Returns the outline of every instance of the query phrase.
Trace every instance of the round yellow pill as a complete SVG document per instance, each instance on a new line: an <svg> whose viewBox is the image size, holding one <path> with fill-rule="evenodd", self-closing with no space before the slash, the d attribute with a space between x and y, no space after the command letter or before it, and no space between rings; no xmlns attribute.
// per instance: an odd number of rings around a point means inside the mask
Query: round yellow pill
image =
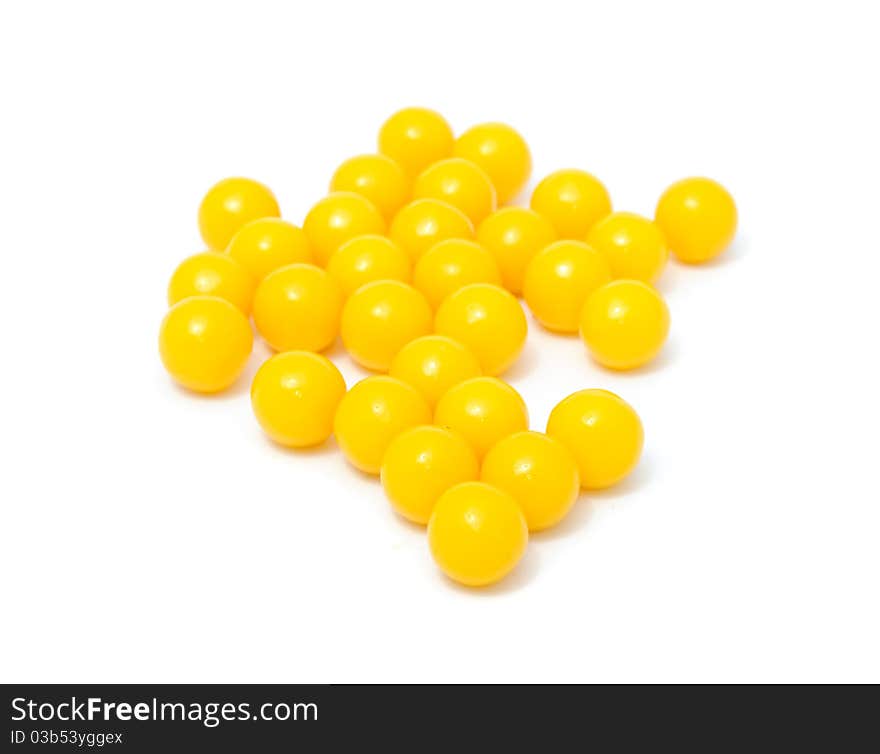
<svg viewBox="0 0 880 754"><path fill-rule="evenodd" d="M605 367L618 370L634 369L651 361L660 351L668 335L670 318L666 304L654 288L640 281L630 280L617 280L599 288L588 298L581 314L580 334L593 358Z"/></svg>
<svg viewBox="0 0 880 754"><path fill-rule="evenodd" d="M528 527L523 513L515 501L508 493L481 482L465 482L447 490L436 503L428 525L428 540L431 553L439 568L451 579L466 586L477 587L490 585L501 580L513 570L524 554L528 541Z"/></svg>
<svg viewBox="0 0 880 754"><path fill-rule="evenodd" d="M351 158L340 165L331 179L330 192L346 191L360 194L370 201L389 221L410 197L410 182L401 166L388 156L380 154L367 154Z"/></svg>
<svg viewBox="0 0 880 754"><path fill-rule="evenodd" d="M411 341L400 350L393 360L389 371L390 375L406 382L419 390L432 407L449 388L463 381L482 374L478 359L465 346L450 338L440 335L427 335Z"/></svg>
<svg viewBox="0 0 880 754"><path fill-rule="evenodd" d="M519 432L504 438L490 449L483 461L480 480L509 493L516 501L524 512L530 531L539 531L555 525L566 516L577 499L580 489L580 481L577 465L570 451L561 441L539 432Z"/></svg>
<svg viewBox="0 0 880 754"><path fill-rule="evenodd" d="M474 235L473 225L464 213L448 204L434 199L418 199L402 207L392 222L389 233L390 238L408 253L413 263L417 262L423 253L440 241L452 238L472 239Z"/></svg>
<svg viewBox="0 0 880 754"><path fill-rule="evenodd" d="M547 434L561 441L573 455L578 467L581 485L585 489L600 489L610 487L623 479L635 468L641 455L644 438L641 420L633 408L618 396L606 390L588 389L569 395L553 408L547 424Z"/></svg>
<svg viewBox="0 0 880 754"><path fill-rule="evenodd" d="M274 355L261 365L253 380L251 390L252 409L261 427L272 440L287 447L300 448L321 445L332 433L335 412L346 390L344 379L332 362L320 355L305 351L289 351Z"/></svg>
<svg viewBox="0 0 880 754"><path fill-rule="evenodd" d="M410 177L415 177L432 163L450 156L453 148L454 138L451 127L439 113L426 108L410 107L396 112L381 127L378 139L379 151L397 162Z"/></svg>
<svg viewBox="0 0 880 754"><path fill-rule="evenodd" d="M655 220L665 235L671 250L680 261L688 263L703 263L716 257L728 247L735 236L738 220L737 208L732 196L722 185L708 178L695 177L684 179L670 186L660 198L655 213Z"/></svg>
<svg viewBox="0 0 880 754"><path fill-rule="evenodd" d="M528 412L525 402L517 391L507 383L492 377L477 377L462 382L450 388L438 401L434 414L434 424L454 430L466 438L481 459L495 443L508 435L528 429Z"/></svg>
<svg viewBox="0 0 880 754"><path fill-rule="evenodd" d="M501 286L501 276L494 258L490 252L474 241L463 239L447 239L436 244L423 254L415 266L413 277L413 283L427 298L431 305L435 308L449 295L463 286L475 283L488 283Z"/></svg>
<svg viewBox="0 0 880 754"><path fill-rule="evenodd" d="M216 296L225 299L237 307L246 315L250 313L254 292L254 280L243 267L227 255L215 252L204 252L192 256L183 261L174 272L169 284L167 298L170 306L188 297L202 295Z"/></svg>
<svg viewBox="0 0 880 754"><path fill-rule="evenodd" d="M409 428L430 423L430 409L426 401L415 388L399 380L384 375L369 377L359 382L348 391L339 403L334 422L334 431L337 442L349 462L364 473L379 475L383 457L391 441L399 434Z"/></svg>
<svg viewBox="0 0 880 754"><path fill-rule="evenodd" d="M366 234L385 234L386 224L379 210L368 200L361 195L351 192L334 192L317 202L308 213L303 224L303 228L308 238L317 263L321 266L326 266L332 256L339 247L349 239Z"/></svg>
<svg viewBox="0 0 880 754"><path fill-rule="evenodd" d="M520 295L527 265L539 251L557 239L556 231L546 218L530 209L518 207L505 207L488 216L480 225L477 232L477 240L493 254L500 270L504 287L516 295Z"/></svg>
<svg viewBox="0 0 880 754"><path fill-rule="evenodd" d="M297 263L313 263L313 258L307 236L302 229L286 221L276 218L263 218L245 224L232 238L225 252L246 268L254 279L258 282L279 267Z"/></svg>
<svg viewBox="0 0 880 754"><path fill-rule="evenodd" d="M572 240L560 240L546 247L533 258L526 271L523 289L524 297L534 316L543 326L552 331L566 333L578 333L581 312L588 297L598 288L612 280L608 264L602 256L587 244Z"/></svg>
<svg viewBox="0 0 880 754"><path fill-rule="evenodd" d="M474 163L461 158L449 158L432 164L419 175L414 184L413 191L414 198L431 198L446 202L460 210L476 225L496 209L496 199L495 188L486 173Z"/></svg>
<svg viewBox="0 0 880 754"><path fill-rule="evenodd" d="M265 278L258 287L254 298L253 313L255 325L265 341L276 351L298 350L319 351L326 349L334 342L339 330L340 313L342 305L342 293L337 283L326 271L313 265L303 264L294 264L279 268Z"/></svg>
<svg viewBox="0 0 880 754"><path fill-rule="evenodd" d="M488 123L475 126L466 131L456 140L453 152L455 156L469 160L482 168L495 186L498 204L505 204L518 194L527 182L531 174L532 164L530 151L523 137L513 127L500 123Z"/></svg>
<svg viewBox="0 0 880 754"><path fill-rule="evenodd" d="M462 287L444 299L437 311L435 319L435 331L459 341L473 352L479 361L484 374L492 376L500 374L513 364L524 346L528 328L524 312L516 298L506 290L491 284L477 283Z"/></svg>
<svg viewBox="0 0 880 754"><path fill-rule="evenodd" d="M438 499L446 490L460 483L477 480L479 473L479 464L473 450L464 438L448 429L426 425L412 428L401 433L391 442L383 458L380 475L384 490L394 509L405 518L417 524L426 525Z"/></svg>
<svg viewBox="0 0 880 754"><path fill-rule="evenodd" d="M202 393L215 393L225 389L234 383L244 368L252 349L253 333L249 322L238 308L226 300L212 296L196 296L184 299L170 308L162 322L159 337L160 356L166 369L175 381L188 389Z"/></svg>
<svg viewBox="0 0 880 754"><path fill-rule="evenodd" d="M209 190L201 202L198 213L198 219L201 235L208 248L215 251L224 251L232 237L247 223L260 218L281 216L277 201L269 188L258 182L247 178L229 178L220 181Z"/></svg>
<svg viewBox="0 0 880 754"><path fill-rule="evenodd" d="M347 299L342 311L341 334L344 346L354 360L367 369L382 371L387 371L398 352L408 343L416 338L429 334L432 328L432 313L429 303L421 293L408 284L390 280L380 280L360 287Z"/></svg>
<svg viewBox="0 0 880 754"><path fill-rule="evenodd" d="M668 255L666 240L660 228L652 221L633 213L625 212L614 212L597 222L590 231L586 241L605 258L615 279L632 279L652 283L658 278L667 261Z"/></svg>
<svg viewBox="0 0 880 754"><path fill-rule="evenodd" d="M593 225L612 211L611 200L605 187L596 177L582 170L564 169L553 173L545 177L534 189L530 204L531 208L539 213L551 222L560 238L584 240Z"/></svg>
<svg viewBox="0 0 880 754"><path fill-rule="evenodd" d="M339 283L344 296L348 297L362 285L380 280L395 280L406 283L410 282L412 273L409 255L387 237L376 235L366 235L353 238L343 244L331 258L326 269Z"/></svg>

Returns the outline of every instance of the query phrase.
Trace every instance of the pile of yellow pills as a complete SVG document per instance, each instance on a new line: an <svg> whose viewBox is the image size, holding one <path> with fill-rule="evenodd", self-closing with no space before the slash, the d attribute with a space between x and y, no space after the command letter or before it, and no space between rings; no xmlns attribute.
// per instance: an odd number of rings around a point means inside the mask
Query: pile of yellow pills
<svg viewBox="0 0 880 754"><path fill-rule="evenodd" d="M739 220L733 197L722 185L706 177L686 177L663 190L652 215L613 209L611 195L602 180L581 168L563 168L536 180L528 197L533 155L521 133L506 123L482 123L457 134L441 113L411 106L394 113L379 128L377 141L363 153L342 161L324 186L329 190L298 219L286 219L271 188L250 178L227 178L208 189L197 211L201 241L171 274L166 296L168 308L158 332L161 364L176 383L194 393L217 393L238 382L252 354L255 332L273 352L253 373L249 398L258 429L276 445L295 451L334 441L347 463L364 474L377 476L395 515L426 530L428 550L444 576L467 587L487 587L507 577L527 553L530 534L558 526L577 507L579 495L619 484L637 468L645 434L638 412L619 396L605 389L579 389L556 403L542 433L531 428L528 407L515 386L501 378L517 361L527 340L530 320L551 333L572 334L572 372L640 370L660 356L670 330L670 311L657 286L670 259L694 265L714 260L732 244ZM364 376L349 387L333 360L340 344Z"/></svg>

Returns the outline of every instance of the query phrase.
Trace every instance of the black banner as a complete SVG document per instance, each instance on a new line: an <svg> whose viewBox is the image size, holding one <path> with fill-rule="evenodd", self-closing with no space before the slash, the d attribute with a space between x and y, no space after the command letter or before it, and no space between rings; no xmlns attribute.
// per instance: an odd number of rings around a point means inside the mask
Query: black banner
<svg viewBox="0 0 880 754"><path fill-rule="evenodd" d="M206 685L3 685L3 727L0 749L5 752L54 751L195 752L204 751L271 752L275 751L356 750L369 746L397 744L409 749L434 748L441 742L456 751L472 751L479 744L488 751L497 751L501 744L533 742L538 751L580 749L601 743L603 749L648 750L670 745L689 745L706 752L735 744L750 749L778 745L789 749L798 738L838 751L876 739L876 687L848 704L840 718L832 716L823 691L810 700L797 691L798 705L780 697L791 690L747 688L694 693L684 690L573 686L406 686Z"/></svg>

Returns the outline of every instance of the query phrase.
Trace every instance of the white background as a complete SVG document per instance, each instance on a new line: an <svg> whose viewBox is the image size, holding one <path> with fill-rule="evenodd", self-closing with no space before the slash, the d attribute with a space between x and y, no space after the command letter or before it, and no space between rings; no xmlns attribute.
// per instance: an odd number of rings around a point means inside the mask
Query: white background
<svg viewBox="0 0 880 754"><path fill-rule="evenodd" d="M878 387L880 237L878 49L872 3L372 2L226 3L5 2L0 13L0 305L2 312L0 523L0 678L4 681L880 681ZM201 195L216 179L242 173L272 185L287 218L299 224L342 158L374 149L377 127L392 111L412 103L438 108L458 131L486 119L511 122L531 142L536 178L559 167L583 167L604 179L618 208L650 214L661 189L680 176L705 173L726 183L740 203L740 235L727 257L705 268L669 267L660 284L674 316L671 339L660 361L639 374L612 375L589 363L578 340L547 336L533 323L524 357L507 376L528 402L535 430L562 396L589 385L613 389L638 408L647 430L640 469L618 489L586 497L561 528L533 538L517 574L496 588L476 593L457 588L437 574L421 531L395 518L376 483L349 470L334 445L305 455L281 451L263 438L250 412L247 380L267 351L259 346L240 385L217 399L191 397L171 385L155 348L168 277L179 260L202 249L194 217ZM350 383L363 375L338 348L331 352Z"/></svg>

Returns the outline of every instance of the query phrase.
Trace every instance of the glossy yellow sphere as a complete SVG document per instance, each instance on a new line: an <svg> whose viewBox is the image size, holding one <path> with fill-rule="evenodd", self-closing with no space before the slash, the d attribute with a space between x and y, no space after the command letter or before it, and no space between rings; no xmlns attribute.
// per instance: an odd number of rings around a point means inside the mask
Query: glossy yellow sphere
<svg viewBox="0 0 880 754"><path fill-rule="evenodd" d="M528 429L528 412L525 402L517 391L505 382L493 377L477 377L462 382L450 388L438 401L434 414L434 424L454 430L466 438L481 459L493 445L508 435Z"/></svg>
<svg viewBox="0 0 880 754"><path fill-rule="evenodd" d="M167 299L170 306L186 298L201 295L214 296L225 299L236 306L246 315L250 313L255 286L252 278L244 268L227 255L215 252L204 252L189 257L180 264L173 274L168 287Z"/></svg>
<svg viewBox="0 0 880 754"><path fill-rule="evenodd" d="M487 123L472 127L458 137L453 150L454 155L472 161L485 171L495 187L498 204L505 204L517 195L527 182L531 174L532 164L530 151L523 137L510 126L500 123Z"/></svg>
<svg viewBox="0 0 880 754"><path fill-rule="evenodd" d="M390 375L408 383L419 390L433 408L442 395L451 387L465 380L482 375L479 361L465 346L450 338L439 335L427 335L411 341L400 350L393 360L389 371Z"/></svg>
<svg viewBox="0 0 880 754"><path fill-rule="evenodd" d="M265 278L258 287L254 298L253 313L255 325L265 341L276 351L298 350L320 351L330 346L338 335L342 298L342 293L336 281L324 270L313 265L295 264L279 268Z"/></svg>
<svg viewBox="0 0 880 754"><path fill-rule="evenodd" d="M669 187L660 198L655 213L655 220L664 233L671 250L680 261L688 263L703 263L716 257L728 247L735 236L738 220L737 208L732 196L722 185L708 178L695 177L683 179Z"/></svg>
<svg viewBox="0 0 880 754"><path fill-rule="evenodd" d="M447 239L436 244L423 254L414 268L413 285L424 294L433 307L437 308L446 297L463 286L475 283L486 283L501 286L501 278L497 264L491 253L475 241L463 239Z"/></svg>
<svg viewBox="0 0 880 754"><path fill-rule="evenodd" d="M431 423L430 406L415 388L399 380L384 375L369 377L354 385L340 401L334 421L334 431L337 442L349 462L364 473L379 475L383 457L391 441L403 431L412 427Z"/></svg>
<svg viewBox="0 0 880 754"><path fill-rule="evenodd" d="M307 236L302 229L286 221L276 218L263 218L244 225L233 237L225 252L248 270L253 278L258 282L279 267L297 263L313 263L313 257Z"/></svg>
<svg viewBox="0 0 880 754"><path fill-rule="evenodd" d="M390 238L408 253L413 263L417 262L423 253L440 241L452 238L472 239L474 235L473 225L464 213L448 204L434 199L418 199L402 207L392 222L389 233Z"/></svg>
<svg viewBox="0 0 880 754"><path fill-rule="evenodd" d="M451 127L439 113L426 108L412 107L395 112L381 127L378 139L379 151L396 161L410 177L414 178L432 163L450 156L453 148L454 138Z"/></svg>
<svg viewBox="0 0 880 754"><path fill-rule="evenodd" d="M592 175L582 170L564 169L553 173L545 177L534 189L530 204L531 208L539 213L551 222L560 238L584 240L593 225L612 211L612 207L610 197L604 185Z"/></svg>
<svg viewBox="0 0 880 754"><path fill-rule="evenodd" d="M465 482L447 490L436 503L428 525L428 540L431 553L439 568L451 579L466 586L477 587L490 585L501 580L513 570L524 554L528 541L528 527L523 513L513 498L507 493L481 482Z"/></svg>
<svg viewBox="0 0 880 754"><path fill-rule="evenodd" d="M446 202L460 210L476 225L496 209L496 196L493 184L484 171L471 161L460 158L449 158L432 164L419 175L414 184L413 191L414 198L431 198Z"/></svg>
<svg viewBox="0 0 880 754"><path fill-rule="evenodd" d="M266 217L280 217L280 211L277 201L269 188L258 182L247 178L229 178L220 181L209 190L203 199L199 208L198 219L201 236L209 249L216 251L224 251L233 237L247 222Z"/></svg>
<svg viewBox="0 0 880 754"><path fill-rule="evenodd" d="M597 222L590 231L586 241L605 258L615 279L630 279L653 283L659 276L666 264L668 256L666 240L660 228L652 221L633 213L625 212L614 212Z"/></svg>
<svg viewBox="0 0 880 754"><path fill-rule="evenodd" d="M389 221L409 199L410 191L410 181L401 166L388 156L380 154L369 154L353 157L341 164L331 179L330 192L346 191L360 194L370 201L382 214Z"/></svg>
<svg viewBox="0 0 880 754"><path fill-rule="evenodd" d="M518 207L505 207L488 216L480 225L477 232L477 240L493 254L501 272L504 287L516 295L521 293L526 267L533 257L544 247L558 239L552 224L546 218L530 209Z"/></svg>
<svg viewBox="0 0 880 754"><path fill-rule="evenodd" d="M410 285L392 280L380 280L360 287L347 299L342 311L341 334L344 346L355 361L365 368L378 371L387 371L398 352L410 341L430 333L432 329L432 311L428 302L422 294Z"/></svg>
<svg viewBox="0 0 880 754"><path fill-rule="evenodd" d="M581 314L580 334L593 358L602 365L611 369L624 370L637 368L651 361L660 351L667 337L670 325L669 311L664 301L654 288L640 281L630 280L618 280L597 289L588 299Z"/></svg>
<svg viewBox="0 0 880 754"><path fill-rule="evenodd" d="M480 480L510 494L516 501L525 515L530 531L539 531L554 526L568 514L577 499L580 489L579 472L573 455L561 441L542 433L526 431L513 434L503 439L490 449L483 461Z"/></svg>
<svg viewBox="0 0 880 754"><path fill-rule="evenodd" d="M528 328L524 312L516 298L506 290L491 284L477 283L462 287L444 299L437 311L435 319L435 331L461 342L478 358L484 374L492 376L500 374L513 364L524 346Z"/></svg>
<svg viewBox="0 0 880 754"><path fill-rule="evenodd" d="M477 480L479 475L479 463L473 450L464 438L450 430L433 426L423 425L404 431L391 442L383 458L380 475L384 490L394 509L405 518L417 524L427 525L438 498L451 487L464 482Z"/></svg>
<svg viewBox="0 0 880 754"><path fill-rule="evenodd" d="M642 451L644 436L641 420L633 408L618 396L606 390L590 389L579 391L565 398L552 410L547 425L547 434L562 442L572 454L578 466L581 484L584 489L601 489L609 487L625 478L636 466Z"/></svg>
<svg viewBox="0 0 880 754"><path fill-rule="evenodd" d="M363 285L380 280L395 280L406 283L410 282L412 273L409 255L387 237L376 235L365 235L356 237L344 243L331 258L326 269L337 280L346 298Z"/></svg>
<svg viewBox="0 0 880 754"><path fill-rule="evenodd" d="M326 266L335 251L344 243L354 237L369 234L384 234L386 229L385 221L378 209L368 200L361 195L351 192L334 192L323 198L314 205L305 218L303 228L308 238L317 263L321 266Z"/></svg>
<svg viewBox="0 0 880 754"><path fill-rule="evenodd" d="M169 309L161 325L159 339L160 356L166 369L175 381L188 389L202 393L215 393L225 389L234 383L244 368L252 349L253 333L249 322L238 308L224 299L212 296L197 296L184 299Z"/></svg>
<svg viewBox="0 0 880 754"><path fill-rule="evenodd" d="M251 389L252 408L261 427L272 440L287 447L300 448L316 446L326 441L332 433L335 412L346 390L344 379L338 369L325 357L308 351L290 351L274 355L261 366L254 377Z"/></svg>
<svg viewBox="0 0 880 754"><path fill-rule="evenodd" d="M580 325L580 315L587 298L598 288L610 282L612 278L608 264L600 254L587 244L572 240L560 240L546 247L533 258L526 271L523 289L524 297L534 316L542 325L552 331L566 333L577 333Z"/></svg>

